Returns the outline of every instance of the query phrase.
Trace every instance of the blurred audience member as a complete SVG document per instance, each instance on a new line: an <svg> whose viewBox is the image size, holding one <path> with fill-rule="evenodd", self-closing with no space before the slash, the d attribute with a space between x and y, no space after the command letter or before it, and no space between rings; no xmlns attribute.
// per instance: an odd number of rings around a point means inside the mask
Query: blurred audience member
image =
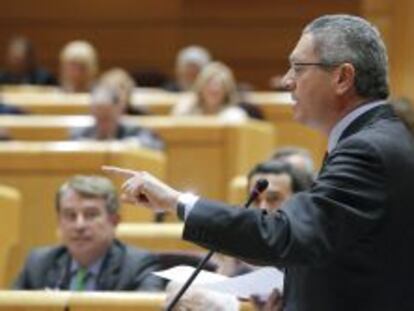
<svg viewBox="0 0 414 311"><path fill-rule="evenodd" d="M25 112L25 111L16 106L9 104L2 103L0 100L0 115L15 115L24 114Z"/></svg>
<svg viewBox="0 0 414 311"><path fill-rule="evenodd" d="M18 107L0 102L0 115L15 115L24 114L25 112ZM9 132L6 128L0 128L0 141L6 141L12 139L12 138Z"/></svg>
<svg viewBox="0 0 414 311"><path fill-rule="evenodd" d="M120 220L119 209L119 203L115 187L109 179L98 176L75 176L62 185L56 196L56 208L58 224L62 245L58 246L38 248L31 252L21 273L15 282L14 289L34 290L39 289L67 289L75 291L91 291L96 290L103 291L118 290L133 291L137 290L150 291L162 289L162 280L151 273L159 269L159 262L156 257L142 250L128 246L115 239L115 229Z"/></svg>
<svg viewBox="0 0 414 311"><path fill-rule="evenodd" d="M272 160L257 164L248 174L248 187L249 193L253 191L254 187L258 180L265 179L269 182L267 189L261 194L260 194L252 204L252 208L259 208L268 213L273 213L280 208L283 203L295 193L301 192L310 188L312 183L312 175L305 171L296 167L291 163L280 160Z"/></svg>
<svg viewBox="0 0 414 311"><path fill-rule="evenodd" d="M75 93L84 92L90 92L95 82L99 69L97 52L93 46L88 41L70 41L62 50L60 56L60 82L62 89L66 92L71 92Z"/></svg>
<svg viewBox="0 0 414 311"><path fill-rule="evenodd" d="M248 194L253 190L258 180L265 179L269 182L267 189L256 198L252 203L251 208L260 208L265 213L275 213L282 205L286 201L295 193L307 190L311 187L312 179L312 175L303 170L296 168L291 164L282 160L272 160L257 164L248 174ZM243 274L250 271L255 268L236 258L220 255L216 256L218 267L217 272L225 275L232 276ZM280 292L276 291L267 299L263 299L259 297L252 297L257 310L264 311L277 310L281 310L281 304L282 297ZM287 278L285 284L289 283Z"/></svg>
<svg viewBox="0 0 414 311"><path fill-rule="evenodd" d="M314 163L311 155L308 150L300 147L287 146L289 147L284 147L276 149L272 155L271 154L270 160L281 160L285 161L289 163L293 166L305 172L310 176L312 176L315 174Z"/></svg>
<svg viewBox="0 0 414 311"><path fill-rule="evenodd" d="M312 175L302 170L295 167L289 163L281 160L270 160L258 164L248 173L247 188L248 193L250 193L259 179L266 179L269 183L267 189L256 198L252 203L251 208L259 208L265 213L275 213L287 199L288 199L295 193L309 189L312 182ZM241 261L232 257L222 256L218 264L218 268L217 272L229 276L233 276L243 274L250 271L251 268Z"/></svg>
<svg viewBox="0 0 414 311"><path fill-rule="evenodd" d="M208 50L200 46L194 45L182 49L179 52L176 59L175 69L176 81L172 83L167 84L165 88L170 91L180 92L181 91L190 91L198 75L206 65L210 63L211 59L210 52L209 54Z"/></svg>
<svg viewBox="0 0 414 311"><path fill-rule="evenodd" d="M179 102L173 110L173 114L179 116L193 116L197 115L212 116L217 116L226 120L233 121L237 121L246 120L248 117L247 113L241 108L237 106L239 100L234 77L232 71L225 65L219 62L213 62L206 66L196 79L194 86L194 97L190 96Z"/></svg>
<svg viewBox="0 0 414 311"><path fill-rule="evenodd" d="M149 148L159 150L163 149L164 145L162 141L156 134L149 130L136 126L124 124L121 119L123 113L124 105L122 101L122 93L115 89L102 83L93 90L91 98L91 112L96 123L90 127L72 131L71 139L78 140L90 139L95 140L120 140L136 142L140 145Z"/></svg>
<svg viewBox="0 0 414 311"><path fill-rule="evenodd" d="M182 297L173 310L174 311L239 311L240 309L239 303L236 297L231 295L217 292L202 288L197 288L196 286L192 286ZM167 297L166 304L169 304L181 288L182 284L174 282L170 282L167 287Z"/></svg>
<svg viewBox="0 0 414 311"><path fill-rule="evenodd" d="M39 66L37 62L35 50L33 45L27 38L21 37L14 37L9 43L6 54L5 63L5 69L0 72L0 84L11 84L9 85L18 84L43 85L56 85L56 79L47 71Z"/></svg>
<svg viewBox="0 0 414 311"><path fill-rule="evenodd" d="M135 87L135 83L133 79L128 72L121 68L113 68L103 73L99 79L99 83L106 85L114 89L119 93L120 97L120 101L123 107L123 112L127 114L134 115L144 115L148 113L138 108L132 106L132 98Z"/></svg>

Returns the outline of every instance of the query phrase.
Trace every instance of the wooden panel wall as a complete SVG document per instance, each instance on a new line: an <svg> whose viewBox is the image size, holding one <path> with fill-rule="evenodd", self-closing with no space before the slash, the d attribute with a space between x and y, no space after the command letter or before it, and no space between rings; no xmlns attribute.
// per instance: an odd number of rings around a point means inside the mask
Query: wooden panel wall
<svg viewBox="0 0 414 311"><path fill-rule="evenodd" d="M412 57L414 53L414 20L412 17L414 13L414 1L410 0L400 0L396 1L388 0L363 0L362 3L361 13L365 16L377 26L383 35L388 49L390 69L390 79L393 97L407 97L414 101L414 58Z"/></svg>
<svg viewBox="0 0 414 311"><path fill-rule="evenodd" d="M67 41L82 38L92 41L99 49L103 68L119 65L131 70L150 68L156 68L171 74L176 51L187 44L197 43L208 47L216 58L223 60L234 68L239 79L252 83L260 88L266 88L268 79L273 74L283 72L287 67L287 55L294 45L304 24L318 15L335 12L360 13L360 0L262 0L258 1L244 0L233 1L205 0L171 0L165 1L139 0L60 0L4 0L0 13L0 55L3 55L6 42L14 34L22 34L32 38L38 49L42 63L57 71L57 56L60 49Z"/></svg>

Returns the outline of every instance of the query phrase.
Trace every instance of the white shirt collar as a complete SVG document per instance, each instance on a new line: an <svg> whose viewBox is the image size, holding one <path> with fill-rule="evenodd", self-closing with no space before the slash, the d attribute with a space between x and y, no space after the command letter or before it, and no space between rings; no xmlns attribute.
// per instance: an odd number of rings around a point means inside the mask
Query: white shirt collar
<svg viewBox="0 0 414 311"><path fill-rule="evenodd" d="M347 127L355 120L360 116L369 110L381 105L384 105L386 101L384 99L379 101L375 101L371 103L362 105L352 111L339 121L330 132L328 140L328 153L330 153L336 146L341 136Z"/></svg>

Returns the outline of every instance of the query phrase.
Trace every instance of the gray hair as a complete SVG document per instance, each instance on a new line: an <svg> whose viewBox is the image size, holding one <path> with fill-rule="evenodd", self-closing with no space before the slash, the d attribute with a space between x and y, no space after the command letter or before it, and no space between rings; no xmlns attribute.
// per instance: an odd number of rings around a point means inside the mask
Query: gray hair
<svg viewBox="0 0 414 311"><path fill-rule="evenodd" d="M61 186L56 195L55 205L58 212L60 209L60 201L62 196L70 189L75 191L83 197L90 198L101 198L105 200L106 204L105 206L108 213L111 214L116 214L119 210L119 202L115 186L113 184L108 178L99 176L93 176L76 175L70 179L65 183Z"/></svg>
<svg viewBox="0 0 414 311"><path fill-rule="evenodd" d="M195 45L194 45L184 48L179 51L177 58L177 65L180 67L186 65L190 63L195 64L201 68L202 68L208 64L211 60L211 58L210 54L207 49L203 47Z"/></svg>
<svg viewBox="0 0 414 311"><path fill-rule="evenodd" d="M354 67L356 72L355 77L355 88L358 95L366 98L375 99L384 99L389 96L388 75L388 61L386 49L383 41L378 30L371 24L362 18L356 16L344 15L326 15L316 19L306 26L303 33L311 33L313 37L315 45L315 52L318 53L321 62L328 65L333 65L346 62L351 63Z"/></svg>

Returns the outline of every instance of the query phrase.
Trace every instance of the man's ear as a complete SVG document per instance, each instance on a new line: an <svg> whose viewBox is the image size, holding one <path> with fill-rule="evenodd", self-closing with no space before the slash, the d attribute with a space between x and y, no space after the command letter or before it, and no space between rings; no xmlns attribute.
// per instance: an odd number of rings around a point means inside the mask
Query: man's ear
<svg viewBox="0 0 414 311"><path fill-rule="evenodd" d="M336 92L338 95L342 95L346 93L354 86L355 76L355 68L352 64L348 63L344 63L337 68L336 81Z"/></svg>

